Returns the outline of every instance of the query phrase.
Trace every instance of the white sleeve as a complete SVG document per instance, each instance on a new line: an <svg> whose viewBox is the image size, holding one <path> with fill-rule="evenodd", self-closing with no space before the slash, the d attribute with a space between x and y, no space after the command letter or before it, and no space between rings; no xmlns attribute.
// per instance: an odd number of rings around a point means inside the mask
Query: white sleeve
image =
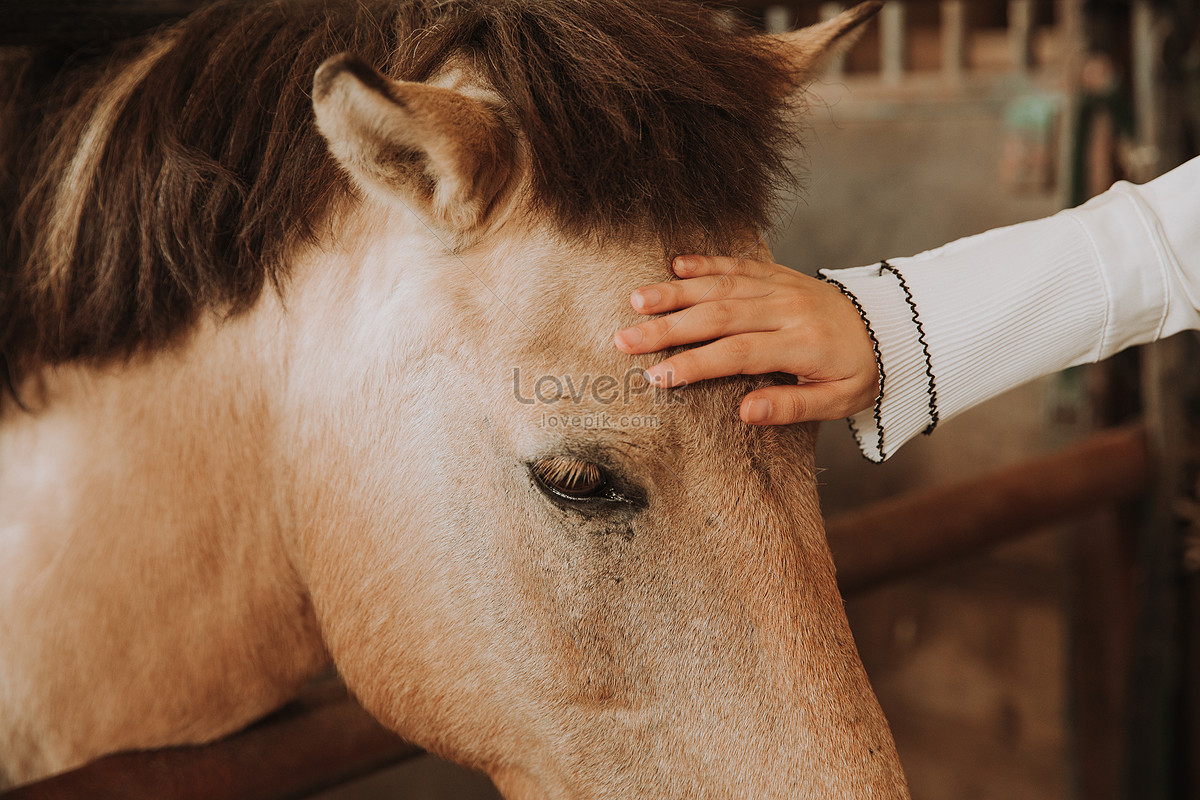
<svg viewBox="0 0 1200 800"><path fill-rule="evenodd" d="M930 431L937 422L1034 378L1081 363L1102 360L1125 348L1200 327L1200 161L1198 157L1142 187L1122 182L1082 206L1047 218L989 231L910 258L890 259L887 264L821 272L822 277L840 287L857 305L875 341L882 380L875 407L849 419L863 454L873 461L883 461L917 433Z"/></svg>

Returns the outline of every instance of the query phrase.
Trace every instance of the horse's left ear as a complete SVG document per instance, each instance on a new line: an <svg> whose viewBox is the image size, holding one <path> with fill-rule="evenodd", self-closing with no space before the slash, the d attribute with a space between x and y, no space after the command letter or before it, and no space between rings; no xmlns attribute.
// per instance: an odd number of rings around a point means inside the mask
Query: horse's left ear
<svg viewBox="0 0 1200 800"><path fill-rule="evenodd" d="M352 54L341 54L325 61L314 76L313 103L318 127L328 143L330 152L360 188L387 202L400 203L453 233L466 233L486 221L495 199L509 181L514 153L513 135L497 113L483 103L459 92L421 83L390 80Z"/></svg>
<svg viewBox="0 0 1200 800"><path fill-rule="evenodd" d="M858 4L826 21L794 31L775 35L784 44L787 52L798 72L811 75L819 72L838 57L845 54L857 40L865 29L862 25L876 15L884 4L878 0L870 0Z"/></svg>

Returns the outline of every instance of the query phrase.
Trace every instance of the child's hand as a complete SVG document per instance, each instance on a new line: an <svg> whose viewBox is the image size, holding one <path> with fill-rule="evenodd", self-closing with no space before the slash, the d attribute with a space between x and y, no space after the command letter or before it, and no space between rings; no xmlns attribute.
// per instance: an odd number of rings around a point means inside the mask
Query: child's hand
<svg viewBox="0 0 1200 800"><path fill-rule="evenodd" d="M647 353L678 345L702 342L710 343L679 353L647 370L647 377L657 386L670 387L721 376L786 372L797 376L800 384L768 387L749 393L741 402L740 417L747 423L784 424L805 420L828 420L846 417L872 406L877 393L878 373L872 342L855 307L835 286L772 263L716 257L681 256L672 265L680 280L640 287L631 297L633 308L644 314L674 313L616 332L615 345L626 353Z"/></svg>

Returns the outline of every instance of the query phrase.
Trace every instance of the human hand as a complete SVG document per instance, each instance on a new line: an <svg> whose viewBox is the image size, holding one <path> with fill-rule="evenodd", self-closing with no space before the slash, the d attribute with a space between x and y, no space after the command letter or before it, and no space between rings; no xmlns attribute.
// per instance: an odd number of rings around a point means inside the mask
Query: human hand
<svg viewBox="0 0 1200 800"><path fill-rule="evenodd" d="M740 374L788 373L798 377L799 384L767 387L746 394L738 411L743 421L754 424L786 424L806 420L830 420L849 416L874 405L879 378L873 345L865 324L851 301L834 286L770 262L719 257L683 256L675 259L672 269L682 279L641 287L631 295L631 304L639 313L667 315L616 332L614 342L621 351L632 354L653 352L669 347L700 342L709 343L680 353L647 369L647 377L655 386L672 387L710 378Z"/></svg>

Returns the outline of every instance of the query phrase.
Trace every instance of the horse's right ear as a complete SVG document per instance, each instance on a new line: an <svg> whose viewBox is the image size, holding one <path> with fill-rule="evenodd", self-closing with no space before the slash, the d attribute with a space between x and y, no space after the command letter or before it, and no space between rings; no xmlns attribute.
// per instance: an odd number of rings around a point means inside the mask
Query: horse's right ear
<svg viewBox="0 0 1200 800"><path fill-rule="evenodd" d="M330 152L361 189L387 202L401 204L438 226L456 233L466 233L486 221L495 199L510 179L514 153L513 135L496 112L479 101L449 89L389 79L352 54L342 54L325 61L314 75L313 100L318 128L328 142Z"/></svg>
<svg viewBox="0 0 1200 800"><path fill-rule="evenodd" d="M786 33L776 35L777 39L784 44L788 57L799 73L810 75L818 73L838 57L846 53L858 39L864 29L863 25L878 13L883 6L881 0L866 0L821 23Z"/></svg>

